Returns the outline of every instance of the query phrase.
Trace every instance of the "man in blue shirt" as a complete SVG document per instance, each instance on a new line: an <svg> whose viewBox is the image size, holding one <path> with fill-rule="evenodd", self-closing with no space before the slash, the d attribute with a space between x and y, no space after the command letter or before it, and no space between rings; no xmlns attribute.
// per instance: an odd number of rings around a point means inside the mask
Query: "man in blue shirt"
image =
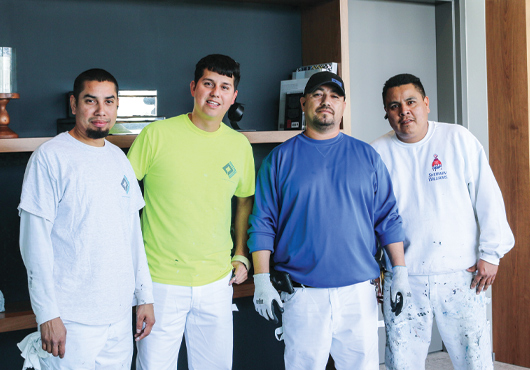
<svg viewBox="0 0 530 370"><path fill-rule="evenodd" d="M377 153L367 144L340 132L340 124L346 104L344 84L339 76L330 72L321 72L312 76L307 83L301 102L307 125L307 130L274 149L263 162L257 178L255 205L250 219L249 246L254 262L255 308L265 319L273 319L273 301L284 309L283 324L286 369L325 369L330 352L338 369L378 369L377 307L376 297L370 281L379 276L379 267L374 257L377 247L377 238L384 247L393 265L394 281L391 289L395 304L399 301L407 309L410 292L403 251L403 231L388 171ZM269 265L271 254L276 270L289 273L295 287L294 293L281 292L281 297L270 282Z"/></svg>

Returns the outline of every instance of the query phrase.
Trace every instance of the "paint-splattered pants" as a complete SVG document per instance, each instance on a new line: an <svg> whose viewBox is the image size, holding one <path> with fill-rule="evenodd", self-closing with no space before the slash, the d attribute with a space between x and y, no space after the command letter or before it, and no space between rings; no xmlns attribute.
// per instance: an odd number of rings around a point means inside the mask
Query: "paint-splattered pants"
<svg viewBox="0 0 530 370"><path fill-rule="evenodd" d="M476 289L470 289L473 274L465 271L451 273L435 275L409 275L409 281L412 292L412 301L398 317L391 312L389 291L392 281L392 273L385 274L384 293L384 304L383 308L385 321L387 343L385 356L387 369L412 370L418 370L425 369L425 360L431 339L432 326L435 319L443 341L450 355L455 370L469 369L484 370L493 369L489 325L486 318L486 307L488 299L484 292L476 296Z"/></svg>
<svg viewBox="0 0 530 370"><path fill-rule="evenodd" d="M285 345L285 352L284 357L286 370L324 370L328 361L330 352L334 359L336 369L341 370L353 369L360 370L378 370L377 302L373 286L368 281L344 287L324 289L314 288L295 288L295 293L289 294L283 292L281 297L284 302L283 325L283 330Z"/></svg>
<svg viewBox="0 0 530 370"><path fill-rule="evenodd" d="M65 350L65 355L63 359L56 357L49 357L45 359L40 358L41 369L46 370L91 370L95 369L102 370L130 369L132 360L133 350L133 346L132 319L130 310L127 310L123 319L114 324L102 325L87 325L65 320L63 322L67 331Z"/></svg>

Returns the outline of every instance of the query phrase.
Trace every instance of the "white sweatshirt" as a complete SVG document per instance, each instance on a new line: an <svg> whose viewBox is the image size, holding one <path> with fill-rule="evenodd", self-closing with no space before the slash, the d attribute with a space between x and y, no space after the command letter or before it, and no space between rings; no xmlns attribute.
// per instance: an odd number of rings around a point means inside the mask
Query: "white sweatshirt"
<svg viewBox="0 0 530 370"><path fill-rule="evenodd" d="M462 270L473 266L479 258L495 265L514 246L514 238L507 221L502 195L489 165L482 145L467 129L458 125L429 121L428 133L420 142L409 144L399 141L393 130L374 141L372 145L380 154L388 169L391 176L405 233L405 259L409 274L414 275L438 274ZM391 266L387 258L387 267Z"/></svg>
<svg viewBox="0 0 530 370"><path fill-rule="evenodd" d="M120 320L129 312L133 303L144 304L153 302L151 281L143 244L138 211L144 204L133 170L121 149L108 142L102 147L93 147L76 140L66 132L40 146L31 157L26 170L19 209L21 218L20 241L21 253L28 272L28 283L31 302L39 325L56 317L89 325L111 324Z"/></svg>

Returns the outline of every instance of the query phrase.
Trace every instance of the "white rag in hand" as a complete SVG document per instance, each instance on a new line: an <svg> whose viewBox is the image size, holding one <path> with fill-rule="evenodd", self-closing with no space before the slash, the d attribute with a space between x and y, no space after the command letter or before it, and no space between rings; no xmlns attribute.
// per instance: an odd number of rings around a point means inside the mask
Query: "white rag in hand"
<svg viewBox="0 0 530 370"><path fill-rule="evenodd" d="M17 344L18 348L22 351L21 356L25 359L22 370L25 370L29 368L33 368L36 370L40 370L41 368L39 358L46 358L52 355L42 349L41 333L37 331L26 336L21 342Z"/></svg>

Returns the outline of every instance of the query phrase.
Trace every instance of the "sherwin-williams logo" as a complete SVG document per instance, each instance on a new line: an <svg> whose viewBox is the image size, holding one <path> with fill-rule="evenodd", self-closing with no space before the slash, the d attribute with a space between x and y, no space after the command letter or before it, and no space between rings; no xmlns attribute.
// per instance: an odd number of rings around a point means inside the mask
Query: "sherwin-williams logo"
<svg viewBox="0 0 530 370"><path fill-rule="evenodd" d="M442 168L442 162L438 159L438 155L436 154L434 154L434 158L435 158L432 164L432 167L433 171L436 171Z"/></svg>
<svg viewBox="0 0 530 370"><path fill-rule="evenodd" d="M230 179L231 178L237 173L237 172L232 162L230 162L224 166L223 165L223 169Z"/></svg>
<svg viewBox="0 0 530 370"><path fill-rule="evenodd" d="M428 174L429 178L428 181L430 182L440 180L447 179L447 172L445 171L441 171L442 167L442 162L438 159L438 155L434 153L434 160L432 163L432 170L433 172Z"/></svg>
<svg viewBox="0 0 530 370"><path fill-rule="evenodd" d="M123 180L122 178L121 185L124 190L125 190L126 194L130 193L129 192L130 186L130 184L126 176L124 174Z"/></svg>

